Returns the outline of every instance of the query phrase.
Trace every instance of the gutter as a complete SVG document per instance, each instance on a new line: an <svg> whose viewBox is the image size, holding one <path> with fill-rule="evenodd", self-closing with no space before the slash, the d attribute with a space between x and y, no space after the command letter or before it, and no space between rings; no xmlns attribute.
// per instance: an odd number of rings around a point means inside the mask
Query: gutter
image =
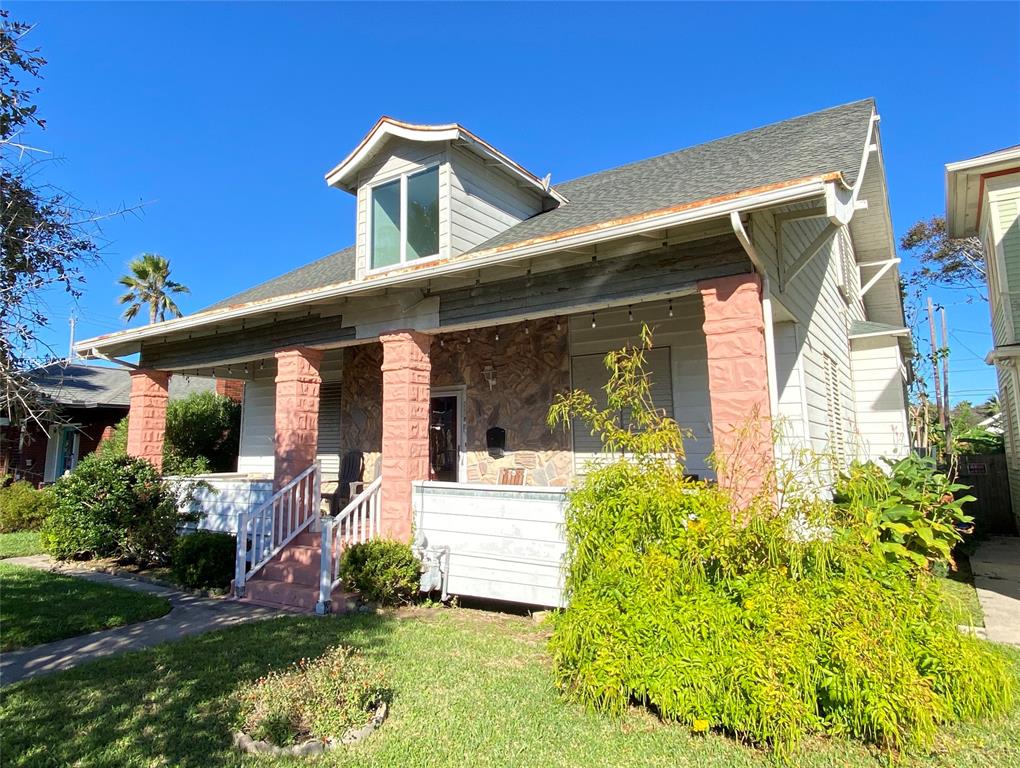
<svg viewBox="0 0 1020 768"><path fill-rule="evenodd" d="M764 328L764 334L767 368L768 384L773 424L779 416L778 382L772 307L771 306L771 287L768 273L745 228L739 210L730 212L730 222L735 235L747 254L762 282L761 297Z"/></svg>
<svg viewBox="0 0 1020 768"><path fill-rule="evenodd" d="M417 275L426 275L431 278L539 256L561 250L586 246L656 230L724 217L734 211L743 212L795 202L825 194L828 187L842 182L842 175L837 172L763 188L749 195L734 195L694 204L687 204L606 223L482 251L467 258L430 265L426 270L397 272L359 281L350 281L274 298L197 314L135 329L95 337L76 343L75 350L83 356L106 346L150 339L219 322L224 322L273 311L282 311L314 302L347 296L409 282Z"/></svg>

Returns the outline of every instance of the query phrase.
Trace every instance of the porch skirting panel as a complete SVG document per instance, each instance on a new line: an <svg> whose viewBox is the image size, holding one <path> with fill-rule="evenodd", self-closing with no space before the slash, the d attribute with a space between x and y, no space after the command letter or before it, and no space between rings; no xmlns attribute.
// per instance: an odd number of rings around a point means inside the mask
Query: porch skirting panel
<svg viewBox="0 0 1020 768"><path fill-rule="evenodd" d="M449 547L447 589L450 594L542 606L564 606L562 568L566 545L563 528L566 490L558 487L508 486L435 482L417 482L412 485L416 525L430 547Z"/></svg>

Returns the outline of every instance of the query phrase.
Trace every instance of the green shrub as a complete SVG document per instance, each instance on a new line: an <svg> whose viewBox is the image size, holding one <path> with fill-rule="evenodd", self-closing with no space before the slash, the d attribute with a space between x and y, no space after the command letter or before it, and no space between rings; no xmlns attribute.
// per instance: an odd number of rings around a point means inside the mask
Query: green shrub
<svg viewBox="0 0 1020 768"><path fill-rule="evenodd" d="M810 733L850 736L891 749L930 747L941 723L1000 714L1012 706L1017 684L1009 662L995 647L962 635L944 607L936 581L926 570L899 568L866 543L859 520L809 494L785 488L783 509L761 497L748 509L735 510L724 488L686 479L676 451L663 450L679 440L679 429L649 409L641 364L633 364L623 390L631 393L621 407L645 410L646 441L630 440L628 458L596 468L570 493L565 517L568 608L558 615L550 644L559 686L570 695L599 711L619 712L636 700L652 706L666 719L717 729L785 755ZM592 407L576 394L560 397L550 414L554 423L585 417ZM595 433L627 428L589 420ZM610 362L628 354L634 362L641 350L619 353Z"/></svg>
<svg viewBox="0 0 1020 768"><path fill-rule="evenodd" d="M180 536L174 544L171 558L172 570L178 582L184 586L192 588L227 588L234 574L236 547L236 538L232 534L200 530L187 535Z"/></svg>
<svg viewBox="0 0 1020 768"><path fill-rule="evenodd" d="M50 512L53 504L52 493L47 489L38 490L26 481L19 481L5 487L0 487L0 532L5 533L26 530L38 530Z"/></svg>
<svg viewBox="0 0 1020 768"><path fill-rule="evenodd" d="M236 467L239 444L241 404L210 391L192 394L180 400L172 400L168 403L163 458L163 472L168 475L191 475L213 472L233 471ZM128 416L116 424L112 437L101 444L97 452L107 457L126 456Z"/></svg>
<svg viewBox="0 0 1020 768"><path fill-rule="evenodd" d="M158 471L145 460L94 454L85 458L70 475L61 478L53 487L54 509L42 528L42 544L49 552L59 559L111 556L123 557L141 563L163 563L169 559L170 549L176 538L176 528L182 517L178 512L176 495L162 480Z"/></svg>
<svg viewBox="0 0 1020 768"><path fill-rule="evenodd" d="M346 587L361 593L364 600L381 605L393 605L409 602L418 591L420 576L419 563L413 554L409 545L394 541L372 540L349 547L342 553L340 565L340 576Z"/></svg>
<svg viewBox="0 0 1020 768"><path fill-rule="evenodd" d="M975 500L973 496L959 494L969 486L952 482L937 470L934 459L912 455L896 462L887 462L890 472L884 472L875 462L855 463L838 479L835 489L835 499L838 506L849 518L849 527L864 537L865 542L875 553L893 563L924 568L937 563L947 563L953 567L952 549L964 540L961 531L969 529L974 519L964 513L963 504Z"/></svg>
<svg viewBox="0 0 1020 768"><path fill-rule="evenodd" d="M238 727L254 739L282 746L311 739L339 739L350 729L365 725L386 695L385 683L381 674L373 670L361 654L352 648L337 645L318 658L310 661L302 659L289 673L272 672L239 690Z"/></svg>

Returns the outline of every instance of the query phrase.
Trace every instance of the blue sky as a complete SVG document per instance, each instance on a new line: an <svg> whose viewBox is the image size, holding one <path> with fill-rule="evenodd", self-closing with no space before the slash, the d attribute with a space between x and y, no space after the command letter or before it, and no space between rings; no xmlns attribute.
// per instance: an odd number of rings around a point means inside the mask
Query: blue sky
<svg viewBox="0 0 1020 768"><path fill-rule="evenodd" d="M899 235L916 219L944 212L944 164L1020 141L1020 6L1013 4L720 4L716 5L444 4L55 4L8 2L14 16L39 25L30 38L49 60L38 103L49 128L33 140L62 159L46 168L47 177L98 211L145 202L141 214L107 221L104 265L88 271L88 290L78 306L80 338L121 328L116 283L128 260L145 250L170 257L176 278L193 289L179 304L188 313L352 242L353 198L324 184L323 174L349 151L382 113L418 122L461 122L539 175L551 172L555 182L867 96L878 102L895 229ZM994 391L994 375L981 360L990 345L987 306L952 291L934 297L950 311L953 397L981 400ZM54 295L46 338L58 351L66 348L71 303Z"/></svg>

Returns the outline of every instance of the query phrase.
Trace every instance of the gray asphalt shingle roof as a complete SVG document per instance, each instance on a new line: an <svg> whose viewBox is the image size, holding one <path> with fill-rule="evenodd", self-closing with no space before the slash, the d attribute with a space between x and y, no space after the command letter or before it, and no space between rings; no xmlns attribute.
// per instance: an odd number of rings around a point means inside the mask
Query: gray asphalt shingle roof
<svg viewBox="0 0 1020 768"><path fill-rule="evenodd" d="M57 362L36 369L31 377L36 386L52 401L61 405L74 407L129 406L131 385L129 372L125 369L91 365L71 364ZM215 384L212 379L177 375L170 378L169 392L171 399L181 399L193 393L215 389Z"/></svg>
<svg viewBox="0 0 1020 768"><path fill-rule="evenodd" d="M525 220L476 247L471 253L677 206L703 201L765 186L840 171L848 184L855 183L875 101L865 99L604 171L556 185L556 189L568 198L568 203ZM355 277L354 250L351 246L208 307L214 309L266 299L351 280Z"/></svg>

